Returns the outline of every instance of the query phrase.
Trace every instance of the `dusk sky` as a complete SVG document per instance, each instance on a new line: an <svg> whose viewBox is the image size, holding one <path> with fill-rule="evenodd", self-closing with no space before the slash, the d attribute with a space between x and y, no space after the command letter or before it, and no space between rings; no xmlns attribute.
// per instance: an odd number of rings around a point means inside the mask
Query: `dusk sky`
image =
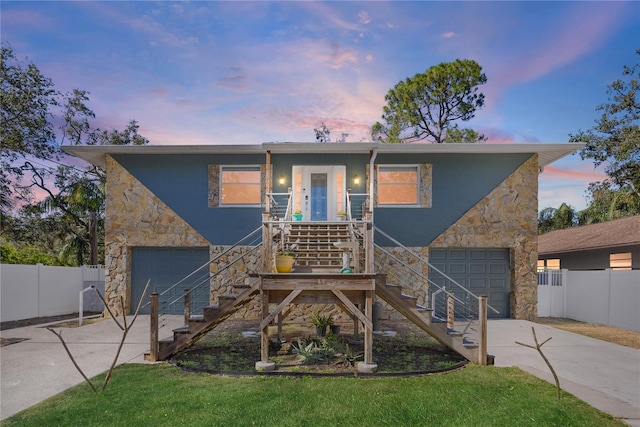
<svg viewBox="0 0 640 427"><path fill-rule="evenodd" d="M591 128L598 117L597 106L607 101L606 86L622 76L623 66L637 64L640 45L640 2L182 2L43 2L1 1L1 40L11 45L17 57L31 61L64 92L77 87L91 92L89 106L96 113L95 127L121 129L132 119L139 121L141 134L155 144L256 144L279 141L314 142L313 128L325 121L335 139L348 132L347 142L370 141L369 128L381 117L385 94L398 82L439 63L471 58L481 65L489 81L479 89L485 96L485 106L471 121L459 124L486 134L489 143L567 143L570 133ZM540 178L540 209L566 202L578 209L586 207L585 191L589 182L603 179L603 173L575 154L547 167Z"/></svg>

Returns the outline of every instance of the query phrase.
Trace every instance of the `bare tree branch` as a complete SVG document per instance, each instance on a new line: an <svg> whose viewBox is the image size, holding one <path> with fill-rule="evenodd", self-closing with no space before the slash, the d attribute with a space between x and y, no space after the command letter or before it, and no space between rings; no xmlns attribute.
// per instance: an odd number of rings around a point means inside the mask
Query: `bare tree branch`
<svg viewBox="0 0 640 427"><path fill-rule="evenodd" d="M51 327L47 327L47 331L48 330L58 337L72 362L78 371L89 385L95 394L97 394L97 390L78 365L75 360L62 337L61 330L59 333L54 331Z"/></svg>
<svg viewBox="0 0 640 427"><path fill-rule="evenodd" d="M552 337L550 337L542 343L538 343L538 342L534 327L532 325L532 330L535 346L518 342L516 340L516 344L517 344L530 348L537 350L549 368L554 378L557 390L557 398L559 401L561 397L560 392L561 389L559 379L555 371L547 357L544 354L541 349L542 345L543 345L552 339Z"/></svg>

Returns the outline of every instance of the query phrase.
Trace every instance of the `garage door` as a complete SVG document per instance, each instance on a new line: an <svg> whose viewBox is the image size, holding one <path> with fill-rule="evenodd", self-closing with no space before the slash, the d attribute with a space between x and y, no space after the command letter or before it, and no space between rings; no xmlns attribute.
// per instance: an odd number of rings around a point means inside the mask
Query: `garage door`
<svg viewBox="0 0 640 427"><path fill-rule="evenodd" d="M169 288L206 263L209 259L209 248L143 247L134 247L132 251L132 313L135 309L148 280L151 279L151 289L149 293L154 292L161 293ZM184 314L184 307L182 299L175 304L169 305L168 301L174 301L178 296L182 296L185 290L193 287L196 281L205 281L192 296L192 306L200 307L208 305L209 297L208 268L200 274L196 274L193 279L189 279L171 291L165 296L160 297L159 309L162 314ZM149 314L149 305L140 312Z"/></svg>
<svg viewBox="0 0 640 427"><path fill-rule="evenodd" d="M509 308L510 286L510 270L509 249L503 248L432 248L430 252L429 263L446 274L475 295L487 295L489 305L498 310L499 314L489 310L488 314L489 318L506 318L510 317ZM434 271L430 271L429 278L440 286L446 285L447 290L453 290L457 298L463 299L465 292L457 287L451 288L443 276Z"/></svg>

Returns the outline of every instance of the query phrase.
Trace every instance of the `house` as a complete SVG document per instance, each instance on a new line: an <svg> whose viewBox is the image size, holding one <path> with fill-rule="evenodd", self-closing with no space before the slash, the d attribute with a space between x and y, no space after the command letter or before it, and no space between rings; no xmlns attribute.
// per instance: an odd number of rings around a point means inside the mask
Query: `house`
<svg viewBox="0 0 640 427"><path fill-rule="evenodd" d="M553 231L538 237L538 269L600 270L607 269L621 270L640 269L640 216L634 216L611 221Z"/></svg>
<svg viewBox="0 0 640 427"><path fill-rule="evenodd" d="M317 302L335 303L349 317L365 326L365 348L370 343L372 304L375 295L454 349L447 337L433 331L432 316L420 317L419 311L433 310L457 300L449 327L465 311L479 310L479 294L487 294L489 316L535 320L537 299L536 261L538 172L546 165L580 148L577 144L506 144L265 143L260 145L196 146L73 146L65 150L107 170L105 232L108 304L117 312L134 310L149 279L153 291L169 297L159 303L161 312L184 312L183 288L192 288L186 308L190 317L197 309L193 300L202 299L200 307L216 303L219 311L201 314L205 321L230 315L259 317L264 335L269 322L288 314L290 304ZM296 275L273 274L273 257L278 250L296 250ZM175 337L175 341L190 342L206 329L192 324L183 331L188 337ZM260 293L260 301L245 306L244 301ZM294 211L302 214L302 221L291 221ZM355 274L338 276L345 266ZM266 363L268 355L263 348L261 362ZM347 221L337 214L346 212Z"/></svg>

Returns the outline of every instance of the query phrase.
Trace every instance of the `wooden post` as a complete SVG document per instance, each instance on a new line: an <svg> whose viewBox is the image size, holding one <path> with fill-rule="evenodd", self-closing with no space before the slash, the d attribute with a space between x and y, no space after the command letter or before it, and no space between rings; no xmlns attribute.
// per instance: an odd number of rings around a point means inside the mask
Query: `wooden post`
<svg viewBox="0 0 640 427"><path fill-rule="evenodd" d="M268 330L268 324L263 327L261 334L261 362L266 363L268 362L269 351ZM261 290L261 324L269 314L268 310L269 308L269 290Z"/></svg>
<svg viewBox="0 0 640 427"><path fill-rule="evenodd" d="M266 153L265 178L265 185L267 193L272 193L273 191L272 169L271 158L271 153L268 149ZM271 196L266 195L265 198L265 211L271 213Z"/></svg>
<svg viewBox="0 0 640 427"><path fill-rule="evenodd" d="M372 352L373 328L365 325L364 330L364 363L369 365L373 363ZM372 320L373 314L373 291L365 291L365 315L368 319Z"/></svg>
<svg viewBox="0 0 640 427"><path fill-rule="evenodd" d="M262 267L264 272L274 272L274 263L272 251L272 228L269 222L270 216L268 212L263 212L262 217L263 230L262 231L262 247L263 265Z"/></svg>
<svg viewBox="0 0 640 427"><path fill-rule="evenodd" d="M487 364L487 312L488 297L485 295L481 295L479 298L479 334L478 359L478 364L483 366Z"/></svg>
<svg viewBox="0 0 640 427"><path fill-rule="evenodd" d="M455 329L455 312L454 299L454 295L453 291L449 291L447 297L447 328L450 329Z"/></svg>
<svg viewBox="0 0 640 427"><path fill-rule="evenodd" d="M283 318L283 314L281 311L279 314L278 312L277 327L277 337L279 342L282 342L282 328Z"/></svg>
<svg viewBox="0 0 640 427"><path fill-rule="evenodd" d="M150 298L150 361L154 362L158 361L159 346L158 339L158 324L159 326L158 317L158 293L151 293Z"/></svg>
<svg viewBox="0 0 640 427"><path fill-rule="evenodd" d="M191 316L191 293L189 289L185 289L184 292L184 326L188 326Z"/></svg>
<svg viewBox="0 0 640 427"><path fill-rule="evenodd" d="M365 269L365 273L373 273L375 264L374 253L373 225L373 220L372 222L373 214L371 211L367 211L364 216L365 228L364 239L365 261L366 264Z"/></svg>

